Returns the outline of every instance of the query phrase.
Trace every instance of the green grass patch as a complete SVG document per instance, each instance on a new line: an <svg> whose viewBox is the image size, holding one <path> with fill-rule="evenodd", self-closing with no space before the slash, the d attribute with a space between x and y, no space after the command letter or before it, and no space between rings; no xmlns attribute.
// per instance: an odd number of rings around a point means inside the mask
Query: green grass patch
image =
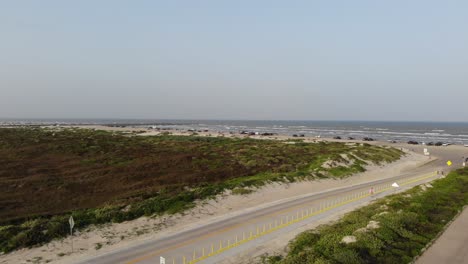
<svg viewBox="0 0 468 264"><path fill-rule="evenodd" d="M384 198L350 213L334 224L320 226L319 228L301 233L289 245L289 250L287 256L265 256L261 262L275 264L316 263L409 263L417 256L421 254L421 250L442 231L446 225L468 202L468 168L450 173L446 178L437 180L432 183L433 187L424 190L418 186L406 192ZM358 242L346 244L341 241L346 236L354 236ZM366 228L370 221L378 222L379 227L375 229Z"/></svg>
<svg viewBox="0 0 468 264"><path fill-rule="evenodd" d="M255 191L251 189L241 188L236 188L232 190L232 194L237 195L246 195L251 193Z"/></svg>

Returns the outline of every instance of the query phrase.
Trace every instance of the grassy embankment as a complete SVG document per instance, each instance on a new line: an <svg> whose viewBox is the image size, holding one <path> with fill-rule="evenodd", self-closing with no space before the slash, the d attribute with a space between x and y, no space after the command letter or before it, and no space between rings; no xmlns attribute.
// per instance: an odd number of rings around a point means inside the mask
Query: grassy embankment
<svg viewBox="0 0 468 264"><path fill-rule="evenodd" d="M408 263L421 254L421 250L442 231L444 227L468 202L468 167L451 173L445 178L432 182L433 188L415 187L401 194L393 195L382 199L348 214L336 223L322 226L314 230L307 231L297 236L294 240L290 242L288 254L284 257L280 256L267 257L262 262L271 264L322 263ZM354 236L357 242L345 244L341 241L346 236Z"/></svg>
<svg viewBox="0 0 468 264"><path fill-rule="evenodd" d="M403 154L398 150L362 144L349 145L342 143L322 143L308 144L297 141L290 143L269 140L235 139L162 135L149 137L110 132L79 129L54 129L24 128L4 129L0 131L0 251L6 252L19 248L35 245L68 235L68 216L73 215L77 229L93 224L131 220L139 217L180 212L193 206L195 200L212 197L228 189L240 194L246 193L257 187L272 181L294 181L304 179L343 177L365 170L364 166L369 163L393 162Z"/></svg>

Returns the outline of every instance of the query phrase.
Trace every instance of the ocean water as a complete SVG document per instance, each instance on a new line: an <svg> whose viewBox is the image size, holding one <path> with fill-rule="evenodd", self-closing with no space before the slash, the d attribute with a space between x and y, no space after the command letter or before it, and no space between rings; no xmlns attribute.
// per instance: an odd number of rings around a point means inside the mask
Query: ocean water
<svg viewBox="0 0 468 264"><path fill-rule="evenodd" d="M81 120L75 119L71 120L63 119L52 120L50 119L12 120L0 120L0 125L6 125L17 124L22 125L57 124L91 124L114 125L122 125L148 127L154 126L162 128L186 130L190 129L199 130L209 130L215 132L234 132L245 131L262 133L267 132L287 135L300 134L312 137L319 136L327 138L338 136L345 138L352 137L359 139L365 137L369 137L379 140L395 140L400 142L404 141L415 140L419 142L441 142L455 144L468 144L468 123L440 122L388 122L366 121L268 121L226 120L145 120L131 119L127 120L121 119L117 120L107 119L85 119Z"/></svg>

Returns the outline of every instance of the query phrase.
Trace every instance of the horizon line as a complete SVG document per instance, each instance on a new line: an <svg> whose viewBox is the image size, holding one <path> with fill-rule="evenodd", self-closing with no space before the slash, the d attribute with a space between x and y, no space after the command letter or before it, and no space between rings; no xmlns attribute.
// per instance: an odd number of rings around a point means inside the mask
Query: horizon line
<svg viewBox="0 0 468 264"><path fill-rule="evenodd" d="M224 119L206 118L143 118L114 118L72 118L56 117L36 118L23 118L25 117L18 118L4 117L0 117L0 120L10 120L14 121L33 120L45 120L49 121L60 120L129 120L152 121L262 121L295 122L377 122L384 122L407 123L468 123L468 121L448 121L426 120L364 120L354 119L350 120L330 119L246 119L228 118Z"/></svg>

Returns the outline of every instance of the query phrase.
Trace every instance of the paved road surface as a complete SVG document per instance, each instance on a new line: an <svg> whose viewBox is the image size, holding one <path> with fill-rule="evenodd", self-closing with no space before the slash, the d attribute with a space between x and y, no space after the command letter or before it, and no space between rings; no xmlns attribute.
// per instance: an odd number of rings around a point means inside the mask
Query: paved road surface
<svg viewBox="0 0 468 264"><path fill-rule="evenodd" d="M446 166L445 162L449 159L456 161L460 159L459 154L454 152L446 153L441 149L434 149L434 153L439 159L406 173L383 180L374 181L344 188L329 190L277 204L253 211L249 211L233 217L204 225L163 238L160 238L130 247L121 249L86 260L79 262L101 264L120 263L133 264L160 263L160 256L165 256L167 264L176 263L195 263L190 260L197 259L196 263L215 263L227 258L231 258L240 252L259 245L283 233L288 232L298 227L329 216L347 207L365 203L372 199L393 193L391 185L395 181L404 185L413 186L438 177L433 175L427 178L427 175ZM378 193L372 197L368 196L371 186ZM212 251L216 253L204 260L199 257L209 255Z"/></svg>

